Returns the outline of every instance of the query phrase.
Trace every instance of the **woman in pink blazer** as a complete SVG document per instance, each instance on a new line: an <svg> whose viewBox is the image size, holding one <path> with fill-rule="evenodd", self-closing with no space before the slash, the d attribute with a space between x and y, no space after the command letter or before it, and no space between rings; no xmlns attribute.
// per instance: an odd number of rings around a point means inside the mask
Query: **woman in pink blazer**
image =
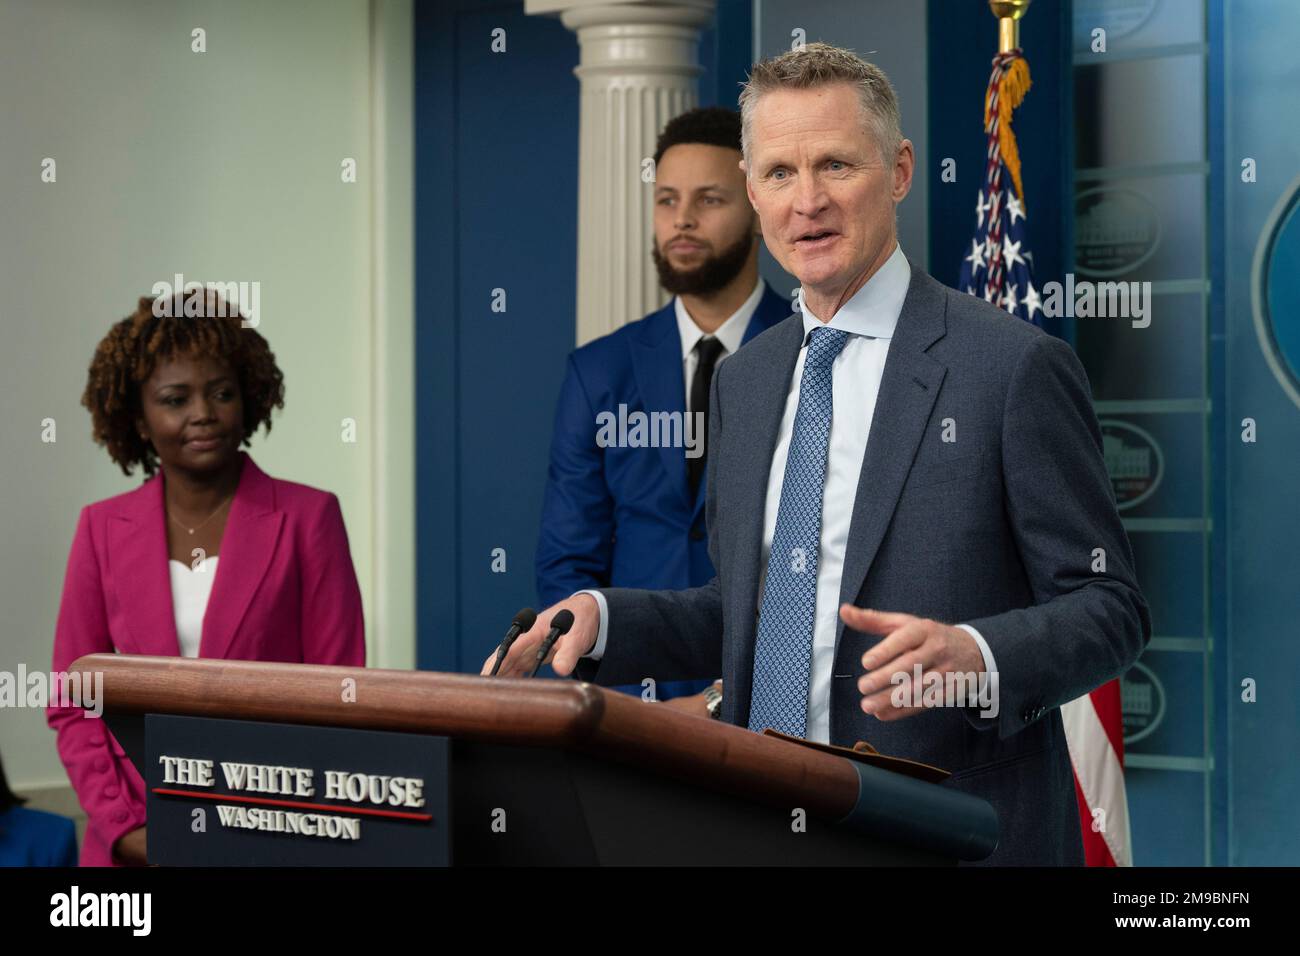
<svg viewBox="0 0 1300 956"><path fill-rule="evenodd" d="M197 290L171 300L142 298L135 313L115 325L96 350L83 400L94 420L94 435L128 476L138 464L149 478L137 489L83 508L69 556L54 644L53 670L63 671L84 654L101 652L364 666L365 656L362 604L338 500L332 493L267 476L241 448L261 424L270 430L272 407L283 407L283 379L264 338L213 293ZM88 818L81 865L143 864L145 856L145 784L105 725L76 708L50 706L46 718L57 733L58 750Z"/></svg>

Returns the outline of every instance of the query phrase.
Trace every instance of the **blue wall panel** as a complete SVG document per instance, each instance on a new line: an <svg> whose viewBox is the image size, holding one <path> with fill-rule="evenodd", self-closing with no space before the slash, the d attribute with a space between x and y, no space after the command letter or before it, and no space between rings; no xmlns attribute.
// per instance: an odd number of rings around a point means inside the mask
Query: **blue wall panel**
<svg viewBox="0 0 1300 956"><path fill-rule="evenodd" d="M533 557L555 398L574 336L578 123L577 41L556 18L525 16L520 3L424 3L416 11L416 264L418 448L419 667L475 672L519 607L534 603ZM491 51L492 30L505 29L506 52ZM494 550L504 549L505 573L492 571ZM504 290L505 312L493 311L494 290Z"/></svg>

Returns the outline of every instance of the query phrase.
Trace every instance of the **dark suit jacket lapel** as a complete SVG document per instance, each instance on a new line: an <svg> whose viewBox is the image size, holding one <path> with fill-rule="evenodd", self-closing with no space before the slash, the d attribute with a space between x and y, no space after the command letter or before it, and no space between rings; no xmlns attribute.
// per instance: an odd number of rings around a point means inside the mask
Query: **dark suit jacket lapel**
<svg viewBox="0 0 1300 956"><path fill-rule="evenodd" d="M742 347L756 336L778 324L793 314L793 309L788 301L779 295L765 281L763 294L742 338ZM707 481L707 465L706 473L701 482L695 505L692 524L697 522L705 504Z"/></svg>
<svg viewBox="0 0 1300 956"><path fill-rule="evenodd" d="M126 633L113 635L119 650L127 653L163 656L179 656L170 584L162 475L160 471L140 487L108 522L107 558L109 578L126 624Z"/></svg>
<svg viewBox="0 0 1300 956"><path fill-rule="evenodd" d="M724 670L736 678L737 723L747 722L752 679L763 526L769 474L793 372L804 340L802 318L794 314L778 325L772 348L774 360L751 365L743 375L729 380L729 417L723 420L728 431L727 446L734 450L725 491L718 492L728 496L727 511L741 523L735 534L729 585L736 593L724 596L725 606L737 608L738 619L732 622L731 634L724 651Z"/></svg>
<svg viewBox="0 0 1300 956"><path fill-rule="evenodd" d="M671 303L655 314L631 344L631 357L636 384L647 413L676 411L680 414L685 412L685 389L680 335L677 328L675 311ZM656 449L670 485L686 507L691 503L684 448L661 447ZM616 407L608 410L617 415Z"/></svg>
<svg viewBox="0 0 1300 956"><path fill-rule="evenodd" d="M779 323L793 314L794 310L790 302L774 291L771 286L765 283L763 294L742 338L742 345L748 343L751 339Z"/></svg>
<svg viewBox="0 0 1300 956"><path fill-rule="evenodd" d="M913 265L910 284L887 356L855 497L841 584L840 603L853 603L862 587L894 511L918 449L947 368L925 351L946 332L944 288ZM837 626L836 649L845 627L841 620Z"/></svg>
<svg viewBox="0 0 1300 956"><path fill-rule="evenodd" d="M200 652L201 657L219 659L225 657L250 603L270 564L285 516L275 508L274 487L270 478L258 468L246 453L240 452L244 460L240 479L223 534L218 565L204 619Z"/></svg>

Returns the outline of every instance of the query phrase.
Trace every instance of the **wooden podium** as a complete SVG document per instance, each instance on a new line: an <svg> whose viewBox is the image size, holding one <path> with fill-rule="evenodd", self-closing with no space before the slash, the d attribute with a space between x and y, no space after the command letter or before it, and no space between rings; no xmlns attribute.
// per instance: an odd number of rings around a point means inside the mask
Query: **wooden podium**
<svg viewBox="0 0 1300 956"><path fill-rule="evenodd" d="M443 828L447 859L431 860L423 851L395 849L383 858L386 864L414 866L446 861L456 865L946 865L983 859L997 846L997 815L986 801L954 789L576 681L499 679L440 673L237 661L99 654L78 659L72 670L103 673L104 720L146 782L159 770L146 766L146 718L206 718L299 728L336 728L445 739L448 757L428 789L444 788L448 811L432 825ZM183 791L152 786L149 859L186 863L153 824L153 800L177 799ZM335 811L346 809L300 800L229 797L234 800ZM275 861L260 855L240 862L256 865ZM261 833L259 847L278 839ZM207 845L220 844L220 830Z"/></svg>

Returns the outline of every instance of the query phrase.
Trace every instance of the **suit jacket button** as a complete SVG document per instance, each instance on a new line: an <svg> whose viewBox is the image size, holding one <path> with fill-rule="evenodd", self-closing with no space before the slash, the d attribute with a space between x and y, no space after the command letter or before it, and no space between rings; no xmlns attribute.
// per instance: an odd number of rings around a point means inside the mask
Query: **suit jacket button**
<svg viewBox="0 0 1300 956"><path fill-rule="evenodd" d="M94 769L98 772L106 772L109 768L107 760L99 758L94 761Z"/></svg>
<svg viewBox="0 0 1300 956"><path fill-rule="evenodd" d="M114 816L115 822L119 823L123 823L127 821L128 817L127 812L120 812Z"/></svg>
<svg viewBox="0 0 1300 956"><path fill-rule="evenodd" d="M105 788L103 792L104 797L111 799L117 798L119 794L119 788L112 786Z"/></svg>
<svg viewBox="0 0 1300 956"><path fill-rule="evenodd" d="M693 541L701 541L706 539L706 533L703 529L692 529L690 533L690 539Z"/></svg>

